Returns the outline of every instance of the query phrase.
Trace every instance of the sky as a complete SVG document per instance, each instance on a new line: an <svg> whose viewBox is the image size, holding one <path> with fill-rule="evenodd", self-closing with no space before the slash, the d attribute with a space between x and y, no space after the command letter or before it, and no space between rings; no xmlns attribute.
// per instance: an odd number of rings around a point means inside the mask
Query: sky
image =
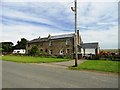
<svg viewBox="0 0 120 90"><path fill-rule="evenodd" d="M74 33L74 13L71 9L74 5L74 0L20 0L22 1L14 0L2 0L0 3L0 34L1 32L0 38L0 42L3 41L10 41L16 44L18 40L22 38L26 38L27 40L31 40L39 37L45 37L49 35L47 34L56 35ZM85 43L98 42L101 49L114 49L118 48L118 1L120 0L106 0L102 1L98 0L78 0L77 7L77 13L78 11L77 18L78 16L77 23L77 28L80 32L81 37L83 42Z"/></svg>

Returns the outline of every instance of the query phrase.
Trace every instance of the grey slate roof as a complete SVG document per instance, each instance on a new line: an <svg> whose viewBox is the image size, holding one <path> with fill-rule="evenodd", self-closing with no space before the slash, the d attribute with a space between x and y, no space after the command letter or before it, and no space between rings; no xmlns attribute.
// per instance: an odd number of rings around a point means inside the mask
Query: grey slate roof
<svg viewBox="0 0 120 90"><path fill-rule="evenodd" d="M28 43L37 42L47 41L49 39L47 38L36 38L38 39L34 39L28 42Z"/></svg>
<svg viewBox="0 0 120 90"><path fill-rule="evenodd" d="M55 39L66 38L73 37L75 35L73 34L65 34L61 35L51 36L51 39Z"/></svg>
<svg viewBox="0 0 120 90"><path fill-rule="evenodd" d="M80 46L83 48L98 48L98 42L94 42L96 43L84 43Z"/></svg>
<svg viewBox="0 0 120 90"><path fill-rule="evenodd" d="M51 40L56 39L61 39L74 37L74 34L65 34L61 35L51 36L48 40L48 37L40 38L34 39L28 42L29 43L39 42Z"/></svg>

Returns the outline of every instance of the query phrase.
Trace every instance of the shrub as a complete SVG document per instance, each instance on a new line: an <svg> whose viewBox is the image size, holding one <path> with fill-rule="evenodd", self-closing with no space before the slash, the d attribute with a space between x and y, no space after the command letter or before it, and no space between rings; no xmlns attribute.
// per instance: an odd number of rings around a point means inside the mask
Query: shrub
<svg viewBox="0 0 120 90"><path fill-rule="evenodd" d="M100 56L98 55L92 55L92 58L90 59L95 60L99 60L100 58Z"/></svg>
<svg viewBox="0 0 120 90"><path fill-rule="evenodd" d="M64 56L62 55L58 55L57 58L64 58Z"/></svg>
<svg viewBox="0 0 120 90"><path fill-rule="evenodd" d="M30 55L34 55L38 54L38 47L37 46L33 46L30 51L29 53Z"/></svg>

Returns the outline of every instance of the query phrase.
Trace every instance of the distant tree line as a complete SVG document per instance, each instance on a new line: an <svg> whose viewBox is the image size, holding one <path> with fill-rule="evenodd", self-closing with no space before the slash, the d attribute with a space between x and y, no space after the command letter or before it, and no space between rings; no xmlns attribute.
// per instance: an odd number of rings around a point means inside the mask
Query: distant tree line
<svg viewBox="0 0 120 90"><path fill-rule="evenodd" d="M13 42L1 42L0 45L0 52L8 54L6 53L10 53L13 52L14 49L26 49L27 40L25 38L21 38L21 40L16 42L18 43L15 45L14 46Z"/></svg>

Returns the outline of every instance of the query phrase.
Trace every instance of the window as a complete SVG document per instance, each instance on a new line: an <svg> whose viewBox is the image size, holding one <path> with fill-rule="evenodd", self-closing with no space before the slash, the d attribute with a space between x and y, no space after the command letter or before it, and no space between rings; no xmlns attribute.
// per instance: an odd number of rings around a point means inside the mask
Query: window
<svg viewBox="0 0 120 90"><path fill-rule="evenodd" d="M53 51L51 50L49 50L49 54L52 54Z"/></svg>
<svg viewBox="0 0 120 90"><path fill-rule="evenodd" d="M70 41L71 40L66 40L66 45L68 45Z"/></svg>
<svg viewBox="0 0 120 90"><path fill-rule="evenodd" d="M28 50L28 53L30 53L30 50Z"/></svg>
<svg viewBox="0 0 120 90"><path fill-rule="evenodd" d="M70 49L66 49L66 53L69 54L70 53Z"/></svg>
<svg viewBox="0 0 120 90"><path fill-rule="evenodd" d="M44 49L40 49L41 53L43 50Z"/></svg>
<svg viewBox="0 0 120 90"><path fill-rule="evenodd" d="M48 52L47 48L45 51L46 52Z"/></svg>
<svg viewBox="0 0 120 90"><path fill-rule="evenodd" d="M52 46L52 42L50 40L49 42L49 46Z"/></svg>
<svg viewBox="0 0 120 90"><path fill-rule="evenodd" d="M20 51L17 51L17 53L20 53Z"/></svg>
<svg viewBox="0 0 120 90"><path fill-rule="evenodd" d="M30 47L30 44L28 44L28 47Z"/></svg>
<svg viewBox="0 0 120 90"><path fill-rule="evenodd" d="M63 55L63 49L60 50L60 55Z"/></svg>

